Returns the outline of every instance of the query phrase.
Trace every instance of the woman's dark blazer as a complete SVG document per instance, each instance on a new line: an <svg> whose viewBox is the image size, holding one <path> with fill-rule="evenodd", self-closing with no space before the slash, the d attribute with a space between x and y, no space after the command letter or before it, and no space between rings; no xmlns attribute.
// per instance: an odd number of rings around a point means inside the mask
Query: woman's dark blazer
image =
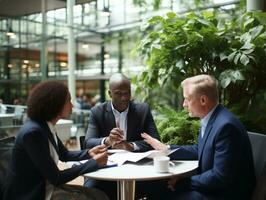
<svg viewBox="0 0 266 200"><path fill-rule="evenodd" d="M4 192L4 200L45 200L45 185L48 180L53 186L58 186L67 182L85 173L96 170L99 167L94 159L88 160L85 164L73 167L72 168L60 171L50 155L49 142L48 144L49 139L54 146L55 144L52 134L46 122L44 121L40 122L28 120L22 127L17 135L13 151L7 180L6 181ZM59 160L64 161L76 161L90 158L86 150L82 151L68 151L57 136L58 144L56 150L59 156Z"/></svg>

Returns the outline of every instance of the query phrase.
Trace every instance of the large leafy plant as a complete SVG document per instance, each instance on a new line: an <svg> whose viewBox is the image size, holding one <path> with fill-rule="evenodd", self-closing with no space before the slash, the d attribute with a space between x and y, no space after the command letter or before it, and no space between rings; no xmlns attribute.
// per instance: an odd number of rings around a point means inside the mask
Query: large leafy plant
<svg viewBox="0 0 266 200"><path fill-rule="evenodd" d="M182 112L177 112L173 109L169 107L166 106L162 107L156 107L156 109L158 113L155 117L155 121L159 132L160 133L161 141L165 143L172 144L176 144L180 145L187 144L194 144L197 140L197 136L199 128L199 121L194 119L189 118L187 112L184 110L180 111Z"/></svg>
<svg viewBox="0 0 266 200"><path fill-rule="evenodd" d="M258 129L257 124L266 119L259 115L256 116L253 112L257 105L261 105L265 107L266 71L265 65L266 61L266 13L246 13L236 16L216 11L204 11L199 13L189 13L183 16L179 16L173 12L167 13L165 17L159 16L151 18L143 29L145 36L138 48L138 52L142 57L147 67L136 80L139 86L136 93L144 94L144 98L152 103L157 98L153 98L148 94L153 94L154 88L160 88L157 96L162 97L164 92L169 96L176 95L181 81L185 78L194 75L204 73L211 74L219 80L221 87L221 100L225 104L243 119L249 127L249 129ZM256 131L266 131L265 126Z"/></svg>

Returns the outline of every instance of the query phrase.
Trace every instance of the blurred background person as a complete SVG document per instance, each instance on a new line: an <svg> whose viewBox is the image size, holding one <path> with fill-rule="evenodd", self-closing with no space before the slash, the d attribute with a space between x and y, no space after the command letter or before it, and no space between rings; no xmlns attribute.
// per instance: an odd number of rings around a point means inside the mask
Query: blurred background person
<svg viewBox="0 0 266 200"><path fill-rule="evenodd" d="M0 114L5 114L7 109L7 108L4 104L3 100L1 98L0 100Z"/></svg>

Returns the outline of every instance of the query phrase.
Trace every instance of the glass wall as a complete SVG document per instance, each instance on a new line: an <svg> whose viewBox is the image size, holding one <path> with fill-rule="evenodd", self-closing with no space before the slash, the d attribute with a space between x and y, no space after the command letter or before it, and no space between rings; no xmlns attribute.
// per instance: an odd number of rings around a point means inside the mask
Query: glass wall
<svg viewBox="0 0 266 200"><path fill-rule="evenodd" d="M107 79L110 74L116 72L121 71L130 75L137 74L143 67L143 65L138 57L134 56L134 51L141 37L140 30L140 26L150 17L154 15L163 14L169 11L180 12L190 9L195 9L196 6L216 5L230 1L204 1L199 5L195 4L196 0L179 0L175 1L171 0L166 0L157 5L155 0L138 1L128 0L94 0L87 3L74 6L74 23L73 27L76 44L76 73L77 80L83 81L88 80L100 80ZM47 78L66 80L68 75L67 28L67 8L59 8L61 9L50 10L45 13L47 17L45 30L42 30L42 16L41 12L34 14L22 16L17 16L8 18L0 15L0 80L1 84L0 95L6 102L10 102L18 95L25 99L31 85L41 81L41 71L42 67L47 68ZM46 44L44 51L46 66L41 66L41 55L43 40ZM100 84L94 84L96 89Z"/></svg>

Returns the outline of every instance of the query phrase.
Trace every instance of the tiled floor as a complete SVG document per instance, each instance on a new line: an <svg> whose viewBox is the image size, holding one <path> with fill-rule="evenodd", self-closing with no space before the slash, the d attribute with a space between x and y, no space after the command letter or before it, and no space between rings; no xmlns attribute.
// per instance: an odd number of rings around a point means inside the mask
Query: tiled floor
<svg viewBox="0 0 266 200"><path fill-rule="evenodd" d="M67 183L68 184L75 185L79 185L83 186L84 180L83 176L80 176ZM66 169L68 168L66 164L66 163L59 161L58 166L60 170Z"/></svg>

